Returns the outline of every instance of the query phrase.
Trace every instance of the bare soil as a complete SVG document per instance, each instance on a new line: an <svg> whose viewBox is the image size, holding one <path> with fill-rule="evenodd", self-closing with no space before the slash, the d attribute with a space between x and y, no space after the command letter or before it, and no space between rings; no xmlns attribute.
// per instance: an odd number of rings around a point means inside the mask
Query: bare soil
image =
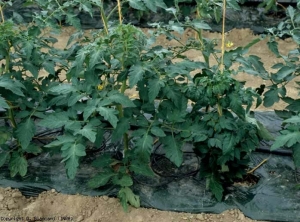
<svg viewBox="0 0 300 222"><path fill-rule="evenodd" d="M141 208L137 209L130 207L128 213L124 212L118 200L114 198L108 198L107 196L97 197L91 197L79 195L66 195L58 193L54 190L49 191L41 194L36 198L25 198L18 190L14 190L10 188L0 188L0 221L59 221L63 220L70 221L80 221L127 222L177 222L188 221L243 222L255 221L245 217L240 211L234 209L218 214L199 214L181 213L161 211L154 209L147 209ZM267 40L263 40L251 48L249 53L261 57L267 70L272 71L270 67L279 61L268 49L266 45ZM235 29L226 34L226 39L234 43L233 47L244 46L252 40L260 37L255 35L248 29ZM267 85L271 84L256 77L245 74L236 75L237 79L246 81L246 86L251 87L257 87L263 83ZM289 39L279 40L279 51L286 54L297 46ZM58 47L65 47L72 29L65 29L59 38L59 42L55 44ZM288 89L288 95L294 98L298 96L298 92L296 88L295 82L290 82ZM199 61L204 59L199 51L192 50L187 53L189 58ZM284 109L285 104L281 102L271 107L258 107L263 110ZM165 46L177 44L175 42L166 40L164 37L160 37L157 43ZM210 38L221 39L220 33L213 33L205 32L203 37ZM185 40L194 35L193 31L186 31L182 37ZM129 90L127 93L134 97L135 92Z"/></svg>
<svg viewBox="0 0 300 222"><path fill-rule="evenodd" d="M0 188L0 221L70 221L103 222L185 222L183 221L192 222L200 221L219 222L252 222L253 220L246 218L239 210L232 210L226 211L220 214L196 214L161 211L154 209L137 208L130 207L128 213L124 212L117 198L110 198L106 196L98 197L91 197L79 195L66 195L58 193L54 190L42 193L36 198L25 198L20 192L20 191L9 188Z"/></svg>

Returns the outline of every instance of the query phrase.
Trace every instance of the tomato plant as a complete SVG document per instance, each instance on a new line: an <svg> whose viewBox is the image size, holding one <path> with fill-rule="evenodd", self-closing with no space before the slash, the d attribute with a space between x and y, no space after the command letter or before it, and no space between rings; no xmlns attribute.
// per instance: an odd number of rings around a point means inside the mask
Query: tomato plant
<svg viewBox="0 0 300 222"><path fill-rule="evenodd" d="M105 131L111 131L111 142L122 141L121 158L117 159L105 153L90 163L100 171L89 180L88 185L93 188L98 188L110 183L119 186L119 197L123 207L127 210L128 203L136 207L140 205L139 197L134 194L131 188L134 182L132 178L133 174L154 175L150 163L154 143L158 142L163 145L166 157L178 167L183 163L183 149L184 143L192 143L196 154L202 157L202 165L200 175L206 179L208 187L219 201L223 197L224 186L245 175L250 154L257 146L260 140L270 138L263 126L248 114L255 100L258 107L262 101L260 96L254 89L245 88L243 84L232 77L237 71L231 67L236 62L242 63L245 70L253 73L261 64L254 61L253 57L244 57L249 48L259 40L254 41L245 46L226 51L223 26L222 51L216 49L215 40L203 38L202 31L211 27L202 19L209 16L219 20L221 11L225 20L226 1L197 1L197 17L178 21L178 0L173 7L169 7L162 1L154 0L118 0L113 12L117 14L118 21L113 22L102 1L97 0L55 1L32 1L43 9L33 17L32 23L25 27L14 25L14 20L4 20L3 9L9 3L1 1L0 48L1 71L0 82L0 106L6 111L1 113L7 124L0 128L1 133L0 142L1 147L0 166L8 163L12 176L26 174L28 165L28 154L36 155L42 152L59 152L65 165L67 175L72 180L75 176L80 162L87 154L87 144L92 143L96 148L100 148ZM124 24L122 10L126 5L138 10L156 12L159 8L174 16L174 20L167 24L157 23L151 25L156 29L147 36L141 29L129 24ZM95 12L100 13L103 29L96 31L89 37L84 36L76 14L78 10L86 12L93 16ZM58 49L54 45L57 41L47 28L57 32L61 29L62 20L80 30L71 36L65 49ZM37 127L43 127L50 129L62 128L64 133L42 148L31 142L36 137ZM180 45L167 48L152 45L156 37L164 34L168 39L177 41ZM205 61L197 62L189 59L183 54L192 48L202 53ZM174 32L182 33L187 28L194 30L196 35L187 42L183 42ZM132 99L127 93L127 89L136 89L139 98ZM238 10L237 1L229 0L227 5ZM214 57L217 65L210 65L210 57ZM41 70L45 71L46 75L40 75ZM192 103L192 110L187 109ZM193 70L199 74L192 75Z"/></svg>

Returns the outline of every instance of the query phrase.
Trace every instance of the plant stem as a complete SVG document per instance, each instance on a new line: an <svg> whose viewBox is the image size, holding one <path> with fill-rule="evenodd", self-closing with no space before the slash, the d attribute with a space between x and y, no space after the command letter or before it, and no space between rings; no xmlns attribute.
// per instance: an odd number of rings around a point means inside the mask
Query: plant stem
<svg viewBox="0 0 300 222"><path fill-rule="evenodd" d="M10 58L10 51L9 49L5 59L5 72L7 73L9 72ZM5 21L3 10L3 7L0 3L0 9L1 19L1 23L4 23ZM8 40L8 44L10 47L10 44Z"/></svg>
<svg viewBox="0 0 300 222"><path fill-rule="evenodd" d="M13 111L13 107L11 103L7 101L7 102L10 107L7 111L8 113L8 117L11 123L13 128L16 128L17 125L14 117Z"/></svg>
<svg viewBox="0 0 300 222"><path fill-rule="evenodd" d="M3 12L3 8L1 4L0 6L0 10L1 18L1 23L4 23L5 21Z"/></svg>
<svg viewBox="0 0 300 222"><path fill-rule="evenodd" d="M9 49L5 58L5 73L9 73L10 59L10 49ZM10 45L9 41L8 44Z"/></svg>
<svg viewBox="0 0 300 222"><path fill-rule="evenodd" d="M124 133L123 136L124 150L124 154L125 156L129 148L129 142L128 133ZM122 24L122 7L121 0L117 0L118 5L118 9L119 21L120 27ZM123 106L120 104L119 106L118 104L119 118L123 118L124 116ZM127 86L126 84L126 80L124 80L123 79L122 84L120 91L123 95L125 91ZM124 60L122 57L122 70L124 70Z"/></svg>
<svg viewBox="0 0 300 222"><path fill-rule="evenodd" d="M120 25L122 25L122 12L121 1L119 0L117 0L118 4L118 8L119 20Z"/></svg>
<svg viewBox="0 0 300 222"><path fill-rule="evenodd" d="M100 8L100 14L104 28L104 29L107 35L109 33L108 30L108 24L107 17L105 15L104 9L103 8L103 4Z"/></svg>

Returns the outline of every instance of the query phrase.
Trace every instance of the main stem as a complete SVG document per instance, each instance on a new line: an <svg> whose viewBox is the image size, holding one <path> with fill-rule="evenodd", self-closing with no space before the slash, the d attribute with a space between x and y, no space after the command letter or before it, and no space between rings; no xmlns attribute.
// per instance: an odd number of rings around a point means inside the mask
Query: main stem
<svg viewBox="0 0 300 222"><path fill-rule="evenodd" d="M126 133L123 134L124 150L124 154L125 156L129 148L129 141L128 134ZM121 0L117 0L118 7L119 23L121 26L122 24L122 7ZM126 80L124 80L123 79L122 84L120 91L123 95L125 91L127 86L126 84ZM120 103L120 105L118 105L119 115L120 118L124 118L123 107ZM124 60L122 57L122 70L124 70Z"/></svg>

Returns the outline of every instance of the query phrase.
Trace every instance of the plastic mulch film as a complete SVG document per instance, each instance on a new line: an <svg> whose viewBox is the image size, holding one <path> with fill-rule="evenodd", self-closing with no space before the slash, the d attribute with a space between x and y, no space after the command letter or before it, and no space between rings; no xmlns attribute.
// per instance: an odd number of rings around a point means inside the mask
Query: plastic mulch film
<svg viewBox="0 0 300 222"><path fill-rule="evenodd" d="M278 16L264 14L260 8L259 9L255 3L252 5L248 4L244 5L240 5L241 10L227 9L226 18L226 32L234 28L249 28L257 34L265 33L265 28L277 26L283 19L282 14L278 14ZM174 20L174 16L170 13L166 13L162 10L158 10L156 14L150 13L144 13L142 17L137 16L133 10L124 10L123 15L124 23L129 23L141 27L150 27L148 23L153 23L158 22L168 24L170 20ZM39 13L42 9L35 4L24 6L25 0L15 0L12 6L5 7L4 14L7 19L20 14L24 22L31 22L33 13ZM74 13L80 20L82 29L102 29L103 27L99 13L99 9L95 7L93 17L91 17L89 13L80 11L74 7ZM211 31L221 32L222 28L222 23L218 23L213 19L205 21L211 26ZM189 13L190 9L194 7L194 4L186 5L185 3L185 8L187 12L180 15L178 19L184 21L186 16L191 16ZM110 13L116 5L116 1L107 1L105 6L106 14ZM112 19L118 20L117 14L112 16ZM63 19L62 24L66 25ZM287 3L293 3L291 1Z"/></svg>
<svg viewBox="0 0 300 222"><path fill-rule="evenodd" d="M258 150L251 155L251 161L250 168L253 168L266 159L268 160L253 173L260 179L256 184L237 183L227 188L224 201L218 202L214 199L211 193L206 189L205 180L199 179L198 173L201 160L192 152L192 147L188 145L184 147L184 162L182 166L177 169L163 154L161 145L157 146L152 156L152 168L156 175L155 177L151 178L140 176L135 176L134 192L140 196L142 206L165 210L198 213L203 212L220 213L228 209L238 208L247 216L253 219L259 220L278 221L300 221L300 173L295 167L290 154L289 150L280 150L274 154L269 151L270 144L263 142ZM86 183L90 176L96 174L95 169L88 165L92 160L87 157L83 161L74 180L67 179L64 166L59 155L51 157L47 154L43 154L29 160L28 174L23 178L19 177L11 178L8 169L5 167L0 168L0 187L7 187L18 188L25 196L36 196L40 193L46 190L55 189L59 192L67 194L80 194L93 196L102 195L114 196L118 193L116 188L108 186L101 189L92 190L88 188ZM275 135L280 131L281 120L272 112L256 112L255 116L261 122ZM117 155L120 144L114 144L110 143L110 137L107 133L101 153L105 152L109 152L113 155Z"/></svg>

